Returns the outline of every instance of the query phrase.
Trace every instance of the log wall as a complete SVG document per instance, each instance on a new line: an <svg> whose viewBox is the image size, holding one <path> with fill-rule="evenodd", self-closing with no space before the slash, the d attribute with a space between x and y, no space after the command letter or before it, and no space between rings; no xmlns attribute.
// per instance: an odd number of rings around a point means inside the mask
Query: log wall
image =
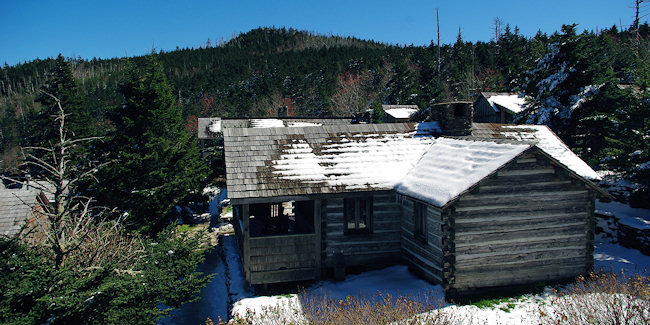
<svg viewBox="0 0 650 325"><path fill-rule="evenodd" d="M389 191L371 192L365 195L373 195L372 232L367 234L344 234L344 220L343 197L329 197L323 201L322 210L323 223L322 236L322 254L324 258L324 266L330 268L334 266L334 253L342 253L346 266L355 266L371 264L391 264L400 262L400 238L399 234L401 213L400 208L396 201L394 192ZM361 194L346 194L346 197L353 197Z"/></svg>
<svg viewBox="0 0 650 325"><path fill-rule="evenodd" d="M443 267L443 232L442 211L436 207L426 206L426 237L424 240L414 235L415 228L414 221L414 205L415 201L411 198L400 196L399 199L403 215L401 225L401 235L402 259L415 271L428 280L434 283L439 283L442 281Z"/></svg>
<svg viewBox="0 0 650 325"><path fill-rule="evenodd" d="M563 168L554 165L548 158L536 151L529 151L500 171L494 177L484 180L470 193L464 195L448 209L450 233L445 235L453 239L453 244L447 249L453 255L447 275L448 289L462 291L476 288L523 284L572 278L589 270L593 265L593 193L582 183L571 178Z"/></svg>

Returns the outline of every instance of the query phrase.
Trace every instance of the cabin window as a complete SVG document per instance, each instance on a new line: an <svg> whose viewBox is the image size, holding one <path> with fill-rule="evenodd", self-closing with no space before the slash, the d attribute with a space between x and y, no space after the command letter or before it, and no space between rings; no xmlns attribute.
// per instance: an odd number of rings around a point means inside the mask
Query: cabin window
<svg viewBox="0 0 650 325"><path fill-rule="evenodd" d="M344 209L345 227L344 234L366 233L371 233L372 213L372 197L364 197L362 198L348 198L344 199Z"/></svg>
<svg viewBox="0 0 650 325"><path fill-rule="evenodd" d="M286 201L288 202L253 204L249 206L249 222L250 236L253 237L279 235L305 234L314 232L314 201Z"/></svg>
<svg viewBox="0 0 650 325"><path fill-rule="evenodd" d="M415 238L420 240L426 242L426 227L427 223L426 221L427 213L427 209L426 205L419 202L414 202L414 208L413 206L414 216L414 234Z"/></svg>

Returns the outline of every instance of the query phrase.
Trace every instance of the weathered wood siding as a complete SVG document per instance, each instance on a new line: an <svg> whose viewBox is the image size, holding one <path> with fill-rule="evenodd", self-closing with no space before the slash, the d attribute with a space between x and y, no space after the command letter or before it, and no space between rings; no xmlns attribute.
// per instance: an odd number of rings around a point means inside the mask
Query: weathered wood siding
<svg viewBox="0 0 650 325"><path fill-rule="evenodd" d="M401 225L401 236L402 258L409 266L417 271L422 276L431 282L438 283L442 282L443 264L443 254L442 211L435 207L426 205L426 240L422 240L414 235L415 228L414 221L414 200L408 197L398 196L402 210L403 215Z"/></svg>
<svg viewBox="0 0 650 325"><path fill-rule="evenodd" d="M323 223L323 242L322 247L325 267L333 267L334 263L333 258L334 254L339 252L343 254L346 266L352 266L379 263L384 264L399 263L400 239L399 233L401 212L393 191L384 191L382 192L372 192L373 202L372 232L368 234L344 234L344 216L343 197L329 197L323 201L322 209ZM344 197L353 197L360 194L348 194Z"/></svg>
<svg viewBox="0 0 650 325"><path fill-rule="evenodd" d="M317 279L320 278L321 260L321 218L321 200L314 200L314 216L315 232L310 234L298 234L274 236L250 237L249 212L249 204L244 204L236 206L235 231L240 242L240 248L242 253L243 267L246 281L252 285Z"/></svg>
<svg viewBox="0 0 650 325"><path fill-rule="evenodd" d="M316 234L302 234L300 235L257 237L249 238L249 262L248 269L250 273L250 284L259 284L305 280L317 278L316 268L318 265L317 256L314 245Z"/></svg>
<svg viewBox="0 0 650 325"><path fill-rule="evenodd" d="M452 288L461 291L474 288L521 284L574 277L589 270L594 265L591 255L593 248L593 193L581 183L571 179L564 169L557 167L541 153L530 150L492 177L481 182L476 190L463 196L449 209L453 232L447 235L453 239L452 253L453 257L447 280Z"/></svg>
<svg viewBox="0 0 650 325"><path fill-rule="evenodd" d="M479 97L473 105L474 107L474 114L473 118L474 122L487 123L503 123L501 115L501 112L495 112L491 105L488 101L484 96L480 95Z"/></svg>

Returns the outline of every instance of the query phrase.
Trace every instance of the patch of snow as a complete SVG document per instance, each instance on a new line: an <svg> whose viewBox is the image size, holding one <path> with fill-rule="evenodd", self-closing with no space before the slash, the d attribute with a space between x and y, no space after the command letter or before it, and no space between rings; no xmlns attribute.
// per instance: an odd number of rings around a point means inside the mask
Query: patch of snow
<svg viewBox="0 0 650 325"><path fill-rule="evenodd" d="M283 127L285 126L283 121L279 119L251 119L250 122L252 128L266 128Z"/></svg>
<svg viewBox="0 0 650 325"><path fill-rule="evenodd" d="M376 188L392 188L417 162L434 140L430 137L414 137L415 132L410 133L388 134L381 135L373 134L340 135L338 139L332 140L323 146L318 155L314 152L309 143L303 140L296 140L287 145L279 159L271 161L274 171L280 178L290 180L299 180L306 183L325 183L331 186L342 186L347 189L355 189L371 187Z"/></svg>
<svg viewBox="0 0 650 325"><path fill-rule="evenodd" d="M610 202L602 202L599 200L596 201L596 212L606 215L611 215L616 216L619 220L618 222L640 230L650 229L650 210L641 208L633 208L626 204L614 201Z"/></svg>
<svg viewBox="0 0 650 325"><path fill-rule="evenodd" d="M321 123L305 122L287 122L287 126L290 127L301 127L318 126L322 126L322 124Z"/></svg>
<svg viewBox="0 0 650 325"><path fill-rule="evenodd" d="M441 207L478 182L517 156L530 147L530 145L522 144L511 144L482 141L473 141L444 138L438 138L410 172L402 180L395 188L398 193L422 200L436 206Z"/></svg>
<svg viewBox="0 0 650 325"><path fill-rule="evenodd" d="M413 114L417 112L417 109L403 108L396 108L394 109L387 109L386 108L385 113L397 119L406 119L410 118Z"/></svg>
<svg viewBox="0 0 650 325"><path fill-rule="evenodd" d="M574 153L547 127L543 125L518 125L514 126L502 126L515 132L507 132L501 133L507 138L528 141L532 140L536 142L536 146L557 160L575 173L589 180L601 180L600 176L588 165ZM529 132L516 132L519 130L533 130L532 139Z"/></svg>
<svg viewBox="0 0 650 325"><path fill-rule="evenodd" d="M580 94L571 96L572 105L570 105L570 110L574 110L580 107L591 97L595 95L599 92L601 88L604 84L598 85L589 85L582 88Z"/></svg>
<svg viewBox="0 0 650 325"><path fill-rule="evenodd" d="M505 108L513 113L520 113L524 108L525 101L524 97L520 95L513 94L511 95L496 95L489 97L488 101L492 106L495 111L498 111L495 105L498 105Z"/></svg>
<svg viewBox="0 0 650 325"><path fill-rule="evenodd" d="M421 122L416 125L416 132L415 136L429 136L435 134L440 134L442 133L442 129L440 123L436 121L431 121L433 122Z"/></svg>
<svg viewBox="0 0 650 325"><path fill-rule="evenodd" d="M648 161L644 163L639 166L639 169L642 170L650 169L650 161Z"/></svg>

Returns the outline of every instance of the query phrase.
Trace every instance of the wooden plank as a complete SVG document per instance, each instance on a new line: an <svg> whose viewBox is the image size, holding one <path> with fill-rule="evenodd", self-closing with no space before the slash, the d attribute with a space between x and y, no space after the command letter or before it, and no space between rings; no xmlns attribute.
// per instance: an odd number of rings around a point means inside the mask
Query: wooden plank
<svg viewBox="0 0 650 325"><path fill-rule="evenodd" d="M497 173L497 177L520 176L527 176L545 174L553 174L555 173L555 169L551 168L537 169L524 169L522 170L506 168L507 169L502 170Z"/></svg>
<svg viewBox="0 0 650 325"><path fill-rule="evenodd" d="M584 268L576 266L560 267L551 266L549 267L541 267L535 270L503 270L498 272L482 273L470 273L466 274L460 273L456 273L455 280L453 287L460 290L479 287L489 287L511 285L531 283L535 283L541 281L549 281L573 278L584 272Z"/></svg>
<svg viewBox="0 0 650 325"><path fill-rule="evenodd" d="M488 267L489 266L501 267L512 264L517 264L529 261L547 260L561 258L584 258L585 254L584 245L580 246L574 246L550 248L539 250L530 249L521 251L515 251L511 252L503 251L490 253L486 253L462 255L456 255L456 269L459 270L473 266L479 265Z"/></svg>
<svg viewBox="0 0 650 325"><path fill-rule="evenodd" d="M455 248L457 259L467 254L481 254L495 252L505 252L509 251L516 252L528 249L537 249L552 248L568 246L577 246L585 243L585 238L581 236L571 235L566 236L555 236L544 238L534 238L524 241L520 241L516 242L506 241L502 243L485 244L481 245L481 243L472 243L465 245L459 245Z"/></svg>
<svg viewBox="0 0 650 325"><path fill-rule="evenodd" d="M533 194L529 193L504 195L479 195L481 196L468 195L461 197L455 204L457 211L467 211L489 209L495 205L500 206L539 206L541 205L546 206L563 202L570 202L574 204L580 204L588 199L588 193L585 189L581 191L543 192Z"/></svg>
<svg viewBox="0 0 650 325"><path fill-rule="evenodd" d="M315 279L315 273L313 268L306 268L304 269L296 269L275 271L259 272L251 272L251 277L250 284L256 284L277 283L295 281L310 280Z"/></svg>
<svg viewBox="0 0 650 325"><path fill-rule="evenodd" d="M469 216L465 215L461 217L455 218L455 223L457 227L462 224L473 225L471 224L488 223L507 223L528 220L547 219L554 220L557 218L576 218L576 220L586 217L586 212L570 213L563 213L550 214L544 211L533 211L526 213L513 213L497 215L496 214L486 217Z"/></svg>
<svg viewBox="0 0 650 325"><path fill-rule="evenodd" d="M251 248L262 248L278 246L303 246L311 243L316 235L314 234L296 234L294 235L276 236L254 237L250 238Z"/></svg>
<svg viewBox="0 0 650 325"><path fill-rule="evenodd" d="M313 242L311 241L304 245L294 245L259 247L250 247L250 256L276 255L294 254L298 254L302 253L307 254L313 254L314 252Z"/></svg>
<svg viewBox="0 0 650 325"><path fill-rule="evenodd" d="M254 264L256 263L251 264L251 272L273 271L280 270L302 268L312 268L316 271L316 265L315 261L311 260L309 261L282 262L274 263L270 263Z"/></svg>
<svg viewBox="0 0 650 325"><path fill-rule="evenodd" d="M474 233L470 234L464 233L456 233L456 247L465 244L472 244L476 245L476 243L490 244L492 242L510 242L514 243L518 241L523 241L536 238L541 238L546 237L552 234L557 236L564 235L569 235L573 234L577 236L584 236L584 223L578 223L580 224L562 225L554 225L541 228L514 230L506 230L497 232L483 233Z"/></svg>
<svg viewBox="0 0 650 325"><path fill-rule="evenodd" d="M309 261L313 259L314 255L311 252L309 253L286 254L280 255L258 255L250 257L250 264L254 264L275 263L292 262L303 261Z"/></svg>
<svg viewBox="0 0 650 325"><path fill-rule="evenodd" d="M476 222L456 222L456 232L459 233L490 232L497 231L504 229L519 229L531 227L543 227L547 225L584 223L585 215L581 213L576 213L574 214L562 214L551 217L547 216L540 216L536 218L525 218L506 220L487 220Z"/></svg>
<svg viewBox="0 0 650 325"><path fill-rule="evenodd" d="M535 272L537 268L551 266L553 265L557 267L574 266L579 266L584 268L584 254L581 259L579 256L568 256L570 257L561 256L556 258L550 257L542 259L518 262L520 261L504 262L498 264L480 265L464 265L460 263L456 263L455 266L456 274L469 273L481 273L498 272L510 270L516 270L522 272Z"/></svg>
<svg viewBox="0 0 650 325"><path fill-rule="evenodd" d="M471 206L456 209L455 217L475 216L477 217L481 216L498 215L509 213L521 213L545 211L550 213L567 212L571 213L574 212L585 212L587 207L580 205L576 205L576 201L561 201L555 200L555 201L544 203L546 204L530 205L526 206L522 205L503 205L505 204L481 207Z"/></svg>

